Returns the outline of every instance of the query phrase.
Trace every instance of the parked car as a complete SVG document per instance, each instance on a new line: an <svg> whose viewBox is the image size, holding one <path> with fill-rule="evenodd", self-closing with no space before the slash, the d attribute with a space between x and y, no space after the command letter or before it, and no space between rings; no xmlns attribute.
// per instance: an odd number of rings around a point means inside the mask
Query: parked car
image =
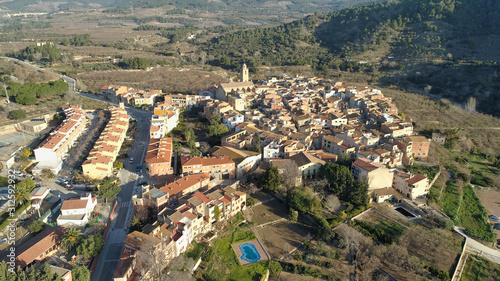
<svg viewBox="0 0 500 281"><path fill-rule="evenodd" d="M140 186L147 185L147 181L143 181L138 184Z"/></svg>
<svg viewBox="0 0 500 281"><path fill-rule="evenodd" d="M134 160L133 156L131 159L130 157L129 163L132 164L133 164Z"/></svg>
<svg viewBox="0 0 500 281"><path fill-rule="evenodd" d="M41 187L41 184L35 184L36 189L37 188Z"/></svg>
<svg viewBox="0 0 500 281"><path fill-rule="evenodd" d="M500 224L495 224L493 227L494 229L499 230L500 230Z"/></svg>
<svg viewBox="0 0 500 281"><path fill-rule="evenodd" d="M499 217L494 215L490 215L489 218L490 220L499 221L500 221L500 218Z"/></svg>
<svg viewBox="0 0 500 281"><path fill-rule="evenodd" d="M136 168L136 172L140 172L141 170L141 165L137 165Z"/></svg>
<svg viewBox="0 0 500 281"><path fill-rule="evenodd" d="M66 185L66 187L64 188L71 190L75 188L71 185Z"/></svg>

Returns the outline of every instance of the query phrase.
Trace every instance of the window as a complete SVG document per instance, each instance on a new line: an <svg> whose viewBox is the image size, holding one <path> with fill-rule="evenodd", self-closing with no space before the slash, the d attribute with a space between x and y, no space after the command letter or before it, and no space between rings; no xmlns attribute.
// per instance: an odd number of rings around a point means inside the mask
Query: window
<svg viewBox="0 0 500 281"><path fill-rule="evenodd" d="M154 164L151 164L151 167L154 167Z"/></svg>

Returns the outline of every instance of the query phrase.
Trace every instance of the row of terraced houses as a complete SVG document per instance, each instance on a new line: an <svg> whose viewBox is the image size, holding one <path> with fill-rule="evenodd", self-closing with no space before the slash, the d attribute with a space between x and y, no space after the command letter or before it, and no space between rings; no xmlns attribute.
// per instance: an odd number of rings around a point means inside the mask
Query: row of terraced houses
<svg viewBox="0 0 500 281"><path fill-rule="evenodd" d="M113 164L118 156L122 144L123 144L129 124L129 117L125 109L113 106L109 108L110 119L89 154L86 160L82 165L83 175L87 176L93 179L101 179L112 175Z"/></svg>

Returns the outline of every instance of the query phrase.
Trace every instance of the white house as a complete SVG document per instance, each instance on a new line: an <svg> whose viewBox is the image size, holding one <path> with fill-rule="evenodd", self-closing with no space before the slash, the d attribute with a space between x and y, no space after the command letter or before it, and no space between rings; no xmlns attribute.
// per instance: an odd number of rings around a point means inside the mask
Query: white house
<svg viewBox="0 0 500 281"><path fill-rule="evenodd" d="M244 115L241 114L237 112L230 112L228 113L223 115L222 122L223 125L227 126L230 131L238 125L244 122Z"/></svg>
<svg viewBox="0 0 500 281"><path fill-rule="evenodd" d="M264 161L268 162L270 158L274 158L281 157L282 155L280 151L281 149L281 145L273 143L271 143L263 148L263 157Z"/></svg>
<svg viewBox="0 0 500 281"><path fill-rule="evenodd" d="M79 196L67 199L62 204L61 209L61 214L57 220L58 225L69 225L84 226L88 221L97 203L97 197L92 195L91 193L86 193Z"/></svg>
<svg viewBox="0 0 500 281"><path fill-rule="evenodd" d="M36 208L34 209L39 209L41 206L43 201L49 194L51 190L49 188L43 187L38 187L40 188L35 188L31 193L32 207Z"/></svg>

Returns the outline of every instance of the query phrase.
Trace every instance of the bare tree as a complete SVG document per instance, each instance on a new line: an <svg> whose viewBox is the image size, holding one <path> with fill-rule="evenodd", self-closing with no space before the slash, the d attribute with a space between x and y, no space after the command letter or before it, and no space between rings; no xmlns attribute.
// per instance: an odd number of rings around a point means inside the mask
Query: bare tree
<svg viewBox="0 0 500 281"><path fill-rule="evenodd" d="M308 184L315 192L320 193L324 193L324 192L326 188L329 184L328 180L324 178L320 180L318 180L312 181L312 182Z"/></svg>
<svg viewBox="0 0 500 281"><path fill-rule="evenodd" d="M180 255L172 260L169 265L167 270L165 270L161 277L162 277L161 281L169 281L190 280L195 280L191 273L190 273L194 266L196 262L192 258L188 258L183 255Z"/></svg>
<svg viewBox="0 0 500 281"><path fill-rule="evenodd" d="M331 212L335 212L341 205L341 203L337 196L336 196L332 194L330 195L328 195L325 199L325 204L327 209Z"/></svg>
<svg viewBox="0 0 500 281"><path fill-rule="evenodd" d="M255 193L259 191L259 189L257 185L251 182L246 185L246 193L250 195Z"/></svg>
<svg viewBox="0 0 500 281"><path fill-rule="evenodd" d="M152 281L161 280L164 268L168 265L171 260L173 256L174 247L174 243L169 241L163 241L159 243L155 243L153 239L144 239L137 254L136 269L140 276L141 276L141 280L149 281L150 280Z"/></svg>
<svg viewBox="0 0 500 281"><path fill-rule="evenodd" d="M469 97L469 99L468 99L465 107L468 112L475 112L476 110L476 98L474 97Z"/></svg>
<svg viewBox="0 0 500 281"><path fill-rule="evenodd" d="M281 173L280 174L281 179L286 193L292 189L296 186L297 178L300 177L300 173L297 165L293 160L289 160L287 161L283 161L279 168Z"/></svg>
<svg viewBox="0 0 500 281"><path fill-rule="evenodd" d="M207 142L203 142L200 148L199 148L201 152L206 154L207 153L208 153L211 148L209 144Z"/></svg>
<svg viewBox="0 0 500 281"><path fill-rule="evenodd" d="M346 245L346 249L348 253L351 257L351 261L354 265L357 255L361 245L370 243L369 238L365 236L359 232L355 229L344 224L342 224L336 230L340 236L344 239Z"/></svg>

